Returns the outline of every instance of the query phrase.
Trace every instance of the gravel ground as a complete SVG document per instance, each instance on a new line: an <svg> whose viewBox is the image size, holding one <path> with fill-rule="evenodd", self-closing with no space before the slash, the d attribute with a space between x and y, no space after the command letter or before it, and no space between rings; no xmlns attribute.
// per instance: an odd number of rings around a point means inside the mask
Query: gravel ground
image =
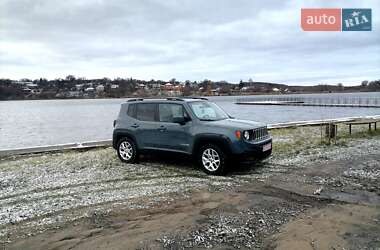
<svg viewBox="0 0 380 250"><path fill-rule="evenodd" d="M216 189L231 186L234 181L231 177L212 177L195 170L193 166L177 167L163 163L147 162L135 165L121 163L116 156L112 148L91 150L84 152L72 152L53 154L46 154L5 160L0 163L0 237L12 233L13 229L22 227L31 228L58 223L62 223L84 217L97 211L109 211L112 207L122 205L131 208L141 208L148 207L162 201L171 199L172 194L180 194L185 195L187 191L205 188ZM16 225L16 228L9 225Z"/></svg>
<svg viewBox="0 0 380 250"><path fill-rule="evenodd" d="M343 203L380 205L380 138L377 133L365 138L358 137L350 139L344 138L335 144L320 143L319 128L309 128L305 129L297 129L291 132L296 133L298 138L304 138L308 132L314 135L303 141L295 140L302 145L307 143L306 150L294 150L286 154L274 154L271 158L252 168L241 167L229 175L239 183L263 183L264 186L278 187L281 189L258 191L259 196L251 198L259 200L253 206L237 213L219 212L209 215L207 220L197 227L189 232L177 232L168 235L164 235L157 240L167 249L206 248L247 248L259 249L263 248L273 249L271 243L264 244L264 239L279 232L280 228L289 221L311 208L321 208L331 203L338 204ZM356 229L355 235L356 239L348 238L353 249L377 249L380 245L380 227L371 225L365 228ZM281 135L277 137L292 145L291 138ZM264 200L268 197L276 197L276 200ZM290 188L303 194L289 192ZM368 235L368 237L364 239L358 235ZM362 230L372 232L364 234ZM273 139L276 143L276 134ZM325 249L316 247L312 249ZM309 185L312 189L308 190ZM373 220L377 223L377 219ZM349 245L347 249L351 249Z"/></svg>
<svg viewBox="0 0 380 250"><path fill-rule="evenodd" d="M85 217L92 218L106 215L111 211L120 207L132 209L148 208L164 203L171 203L175 197L185 198L192 192L199 190L217 191L231 189L253 182L263 182L276 175L289 172L294 169L305 169L311 164L328 162L334 160L349 160L363 155L380 154L380 138L378 133L371 136L359 136L349 139L345 137L338 141L337 145L320 144L319 128L300 128L286 131L277 130L273 132L274 144L274 155L263 163L246 166L236 166L236 171L224 177L208 176L196 168L192 162L185 158L166 159L147 157L138 164L124 164L119 161L113 149L109 148L77 152L70 152L24 156L2 159L0 163L0 240L6 242L15 238L33 235L50 228L56 228ZM189 233L174 235L165 235L157 240L163 246L172 249L179 241L181 247L211 247L222 243L234 247L253 247L258 246L260 239L276 231L284 223L304 210L304 205L284 202L272 209L249 208L236 215L231 215L222 213L210 215L205 227L201 226ZM349 185L379 193L380 187L379 160L370 160L358 166L346 169L339 178L314 176L305 181L322 186L328 185L339 188ZM279 145L276 149L276 140Z"/></svg>
<svg viewBox="0 0 380 250"><path fill-rule="evenodd" d="M278 231L279 227L289 221L290 218L294 217L305 210L308 206L285 202L281 203L281 207L277 207L276 201L269 206L263 207L257 206L241 211L236 214L220 213L209 215L206 221L195 230L185 234L176 233L173 235L164 235L156 241L162 243L163 247L168 249L203 248L210 248L222 246L226 248L256 248L263 245L262 239Z"/></svg>

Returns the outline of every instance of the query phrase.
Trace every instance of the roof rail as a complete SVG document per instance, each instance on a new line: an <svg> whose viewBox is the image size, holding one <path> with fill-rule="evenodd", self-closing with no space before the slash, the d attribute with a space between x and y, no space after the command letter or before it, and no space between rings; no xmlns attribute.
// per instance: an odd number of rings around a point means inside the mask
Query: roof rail
<svg viewBox="0 0 380 250"><path fill-rule="evenodd" d="M135 99L130 99L126 101L128 102L138 101L142 101L145 99L141 98L133 98Z"/></svg>
<svg viewBox="0 0 380 250"><path fill-rule="evenodd" d="M166 100L177 101L184 101L184 99L176 97L169 97L167 98L166 99Z"/></svg>
<svg viewBox="0 0 380 250"><path fill-rule="evenodd" d="M190 97L188 98L195 99L208 100L208 98L204 97L191 97L193 96Z"/></svg>

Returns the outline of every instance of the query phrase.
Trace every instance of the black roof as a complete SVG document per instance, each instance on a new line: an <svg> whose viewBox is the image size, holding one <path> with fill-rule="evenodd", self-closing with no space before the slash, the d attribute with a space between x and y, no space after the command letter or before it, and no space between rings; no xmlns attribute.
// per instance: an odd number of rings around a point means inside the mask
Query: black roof
<svg viewBox="0 0 380 250"><path fill-rule="evenodd" d="M135 98L127 100L127 102L131 102L148 101L179 101L184 102L188 101L201 100L208 100L207 98L201 97L188 97L184 98L176 97L167 97L169 98L157 99L151 99Z"/></svg>

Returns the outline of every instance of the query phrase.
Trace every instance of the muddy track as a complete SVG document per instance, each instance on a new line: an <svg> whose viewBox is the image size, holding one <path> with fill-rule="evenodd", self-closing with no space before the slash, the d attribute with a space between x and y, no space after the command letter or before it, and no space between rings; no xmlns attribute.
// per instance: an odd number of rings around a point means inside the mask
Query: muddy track
<svg viewBox="0 0 380 250"><path fill-rule="evenodd" d="M318 196L299 193L289 190L274 186L265 185L257 189L247 191L248 194L256 194L260 195L273 197L280 198L289 202L300 203L312 206L317 206L315 205L323 206L330 203L334 203L333 202L337 204L342 203L342 204L346 202L336 199L327 198Z"/></svg>

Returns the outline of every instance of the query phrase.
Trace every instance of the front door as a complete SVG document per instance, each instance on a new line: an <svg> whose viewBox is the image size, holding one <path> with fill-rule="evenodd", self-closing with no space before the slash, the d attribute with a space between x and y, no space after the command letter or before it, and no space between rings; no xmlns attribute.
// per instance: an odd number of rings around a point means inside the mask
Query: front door
<svg viewBox="0 0 380 250"><path fill-rule="evenodd" d="M163 147L168 150L180 151L185 152L189 152L190 143L191 137L191 121L187 121L182 124L172 122L176 118L181 117L187 119L188 115L185 109L182 104L167 103L163 103L159 105L159 112L160 134L159 132L160 141Z"/></svg>

